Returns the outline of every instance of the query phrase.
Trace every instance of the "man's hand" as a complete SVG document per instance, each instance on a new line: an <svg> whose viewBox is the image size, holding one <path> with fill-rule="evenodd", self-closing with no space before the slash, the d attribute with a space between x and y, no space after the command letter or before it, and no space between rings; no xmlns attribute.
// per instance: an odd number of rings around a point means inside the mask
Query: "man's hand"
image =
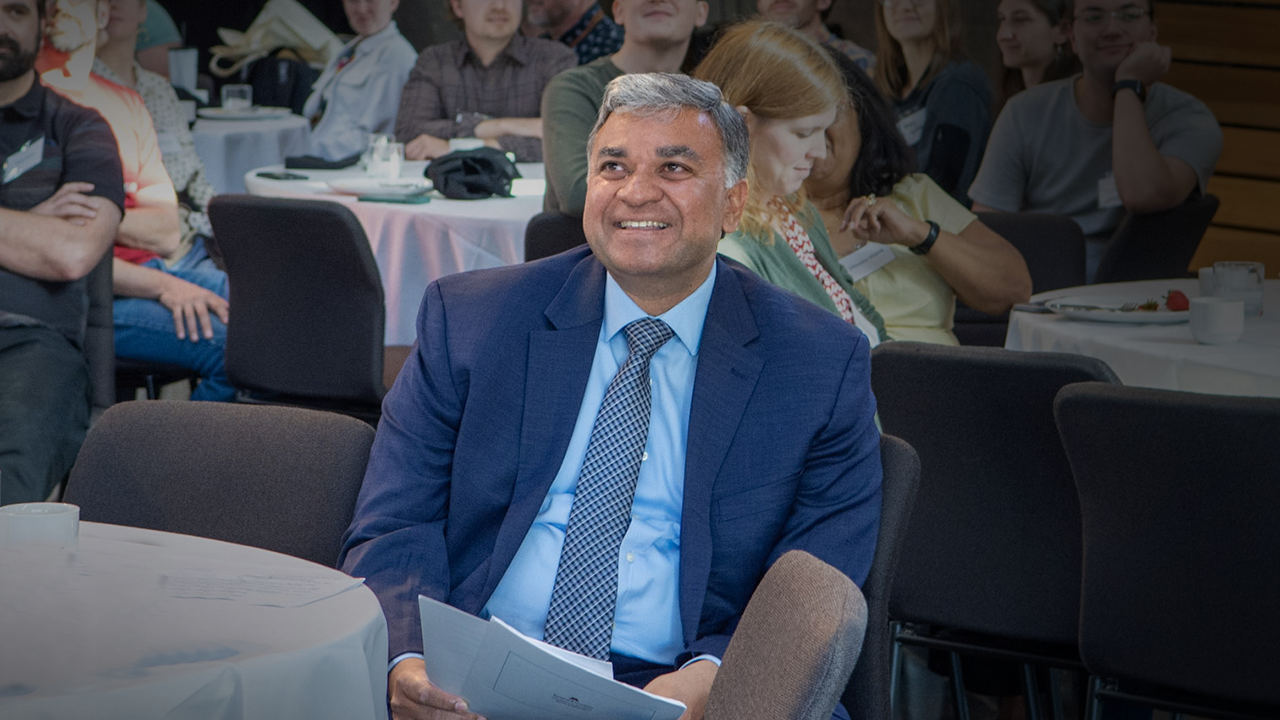
<svg viewBox="0 0 1280 720"><path fill-rule="evenodd" d="M1116 71L1116 80L1140 80L1146 88L1163 77L1169 72L1171 62L1171 48L1159 45L1151 40L1136 43L1126 58L1121 62Z"/></svg>
<svg viewBox="0 0 1280 720"><path fill-rule="evenodd" d="M705 660L692 663L679 670L659 676L650 682L644 689L651 693L683 702L686 706L686 710L679 720L702 720L712 684L719 668L714 662Z"/></svg>
<svg viewBox="0 0 1280 720"><path fill-rule="evenodd" d="M393 720L485 720L481 716L468 712L465 700L443 691L428 681L423 660L416 658L406 658L395 665L389 674L388 689Z"/></svg>
<svg viewBox="0 0 1280 720"><path fill-rule="evenodd" d="M83 227L96 217L103 204L110 202L103 198L86 195L95 188L93 184L85 182L71 182L63 185L51 196L31 209L32 213L63 219L76 226Z"/></svg>
<svg viewBox="0 0 1280 720"><path fill-rule="evenodd" d="M405 159L410 160L429 160L447 154L449 150L449 141L426 134L422 134L412 140L405 145Z"/></svg>
<svg viewBox="0 0 1280 720"><path fill-rule="evenodd" d="M189 337L192 342L198 342L202 335L206 339L213 339L213 334L210 313L214 313L225 325L229 320L229 303L220 296L202 287L169 275L165 275L158 301L173 313L175 331L179 339L185 339Z"/></svg>

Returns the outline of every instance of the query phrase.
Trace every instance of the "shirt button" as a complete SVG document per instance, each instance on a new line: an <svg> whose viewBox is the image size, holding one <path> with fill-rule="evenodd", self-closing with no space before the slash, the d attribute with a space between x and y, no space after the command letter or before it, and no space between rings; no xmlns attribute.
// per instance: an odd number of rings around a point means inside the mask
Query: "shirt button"
<svg viewBox="0 0 1280 720"><path fill-rule="evenodd" d="M629 551L626 555L626 560L629 562L634 562L635 558L634 553Z"/></svg>
<svg viewBox="0 0 1280 720"><path fill-rule="evenodd" d="M643 461L647 461L649 459L649 455L646 450L645 452L642 452L641 460Z"/></svg>

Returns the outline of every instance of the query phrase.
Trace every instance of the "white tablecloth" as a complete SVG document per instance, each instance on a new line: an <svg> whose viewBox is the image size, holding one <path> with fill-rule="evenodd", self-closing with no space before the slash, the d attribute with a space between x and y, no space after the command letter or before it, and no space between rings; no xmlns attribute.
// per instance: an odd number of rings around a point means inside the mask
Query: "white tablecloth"
<svg viewBox="0 0 1280 720"><path fill-rule="evenodd" d="M523 237L528 220L541 211L545 184L542 163L522 163L517 165L523 177L513 183L513 197L466 201L447 199L435 192L430 203L418 205L359 201L353 196L333 193L326 184L329 180L363 176L357 168L335 171L294 171L309 177L304 181L280 181L257 177L257 171L283 169L279 166L260 168L245 175L244 181L250 194L277 197L299 197L341 201L351 208L369 237L384 287L386 310L386 343L390 345L411 345L416 337L414 323L426 286L435 279L456 272L521 263L524 255ZM402 172L403 177L422 177L426 162L407 162Z"/></svg>
<svg viewBox="0 0 1280 720"><path fill-rule="evenodd" d="M1243 338L1235 344L1212 346L1199 344L1192 338L1189 324L1157 325L1114 324L1073 320L1055 315L1012 312L1005 347L1016 350L1071 352L1105 360L1125 385L1216 394L1280 397L1280 280L1266 280L1263 316L1246 320ZM1075 295L1132 295L1159 299L1170 289L1182 289L1190 298L1200 295L1197 280L1177 279L1094 285L1061 289L1036 295L1033 301Z"/></svg>
<svg viewBox="0 0 1280 720"><path fill-rule="evenodd" d="M209 182L218 193L246 193L243 179L246 172L263 164L282 164L286 156L306 155L310 130L309 122L301 116L291 115L285 118L243 121L198 118L192 132L196 150L205 166Z"/></svg>
<svg viewBox="0 0 1280 720"><path fill-rule="evenodd" d="M173 597L173 575L207 571L229 574L270 572L273 576L332 577L341 573L309 562L262 550L188 536L85 522L81 523L79 548L75 553L37 546L0 547L0 717L10 720L34 718L171 719L305 718L309 720L386 720L387 627L375 595L363 584L299 607L272 607L235 600Z"/></svg>

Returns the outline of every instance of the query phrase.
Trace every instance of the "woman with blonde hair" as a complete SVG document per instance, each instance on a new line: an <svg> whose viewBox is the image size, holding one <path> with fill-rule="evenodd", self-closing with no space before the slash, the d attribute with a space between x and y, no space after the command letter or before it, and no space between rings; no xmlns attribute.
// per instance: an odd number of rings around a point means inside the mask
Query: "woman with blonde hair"
<svg viewBox="0 0 1280 720"><path fill-rule="evenodd" d="M737 108L747 122L751 146L748 174L749 196L739 230L720 241L720 253L743 263L763 278L833 312L860 328L874 345L888 338L878 312L853 285L833 252L821 216L804 197L801 186L817 161L826 156L825 131L849 100L842 75L834 60L812 39L776 23L750 19L727 29L691 74L720 86L726 101Z"/></svg>
<svg viewBox="0 0 1280 720"><path fill-rule="evenodd" d="M918 167L961 203L971 205L967 193L984 153L991 126L992 91L985 72L973 62L959 58L959 27L954 0L876 0L875 16L878 44L875 77L877 86L892 101L899 131L914 150Z"/></svg>

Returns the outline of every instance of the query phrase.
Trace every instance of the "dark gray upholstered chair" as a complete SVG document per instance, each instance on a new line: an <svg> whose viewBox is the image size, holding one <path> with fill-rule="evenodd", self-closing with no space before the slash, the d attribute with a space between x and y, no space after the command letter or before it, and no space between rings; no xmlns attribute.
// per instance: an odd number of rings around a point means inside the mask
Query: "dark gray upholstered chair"
<svg viewBox="0 0 1280 720"><path fill-rule="evenodd" d="M294 408L220 403L155 401L119 403L108 410L90 430L73 467L63 500L80 506L83 520L183 533L259 547L334 566L342 535L351 519L374 433L370 425L345 415Z"/></svg>
<svg viewBox="0 0 1280 720"><path fill-rule="evenodd" d="M957 716L963 720L968 714L959 654L995 657L1022 662L1032 719L1039 716L1039 701L1030 665L1080 668L1076 647L1079 608L1080 548L1079 510L1069 467L1053 419L1053 397L1066 384L1094 380L1117 383L1114 373L1100 360L1078 355L896 342L879 345L872 353L872 384L884 430L908 441L920 457L921 483L907 527L890 596L889 617L905 623L896 638L899 643L931 647L951 653Z"/></svg>
<svg viewBox="0 0 1280 720"><path fill-rule="evenodd" d="M91 423L116 401L113 307L113 274L112 269L113 253L108 250L86 279L86 290L89 300L86 330L82 349L86 358L90 382L91 404Z"/></svg>
<svg viewBox="0 0 1280 720"><path fill-rule="evenodd" d="M1218 396L1087 383L1064 388L1056 398L1055 415L1079 494L1084 543L1080 633L1080 654L1092 677L1089 718L1099 718L1099 700L1118 699L1194 716L1218 718L1280 718L1280 624L1276 616L1280 603L1280 523L1275 519L1280 500L1280 399Z"/></svg>
<svg viewBox="0 0 1280 720"><path fill-rule="evenodd" d="M387 385L407 353L405 348L391 360L384 345L385 310L382 283L368 240L360 223L345 205L328 201L268 198L229 194L215 197L208 209L228 273L233 320L227 327L226 370L240 401L305 406L342 412L376 423Z"/></svg>
<svg viewBox="0 0 1280 720"><path fill-rule="evenodd" d="M524 256L526 262L551 256L578 246L586 242L581 218L556 211L547 211L538 214L531 218L526 228L524 244Z"/></svg>
<svg viewBox="0 0 1280 720"><path fill-rule="evenodd" d="M1180 206L1165 211L1141 215L1128 214L1113 234L1101 260L1094 282L1103 283L1186 277L1190 275L1188 267L1219 205L1219 199L1211 194L1187 200Z"/></svg>
<svg viewBox="0 0 1280 720"><path fill-rule="evenodd" d="M853 720L891 720L891 671L895 645L890 631L888 607L890 592L903 538L920 481L920 461L914 450L904 440L888 435L882 435L880 446L883 471L881 516L876 550L868 577L861 590L868 606L867 630L860 659L842 697L842 703Z"/></svg>
<svg viewBox="0 0 1280 720"><path fill-rule="evenodd" d="M1032 293L1085 284L1086 249L1085 238L1079 226L1067 216L1049 214L984 212L978 214L979 220L1010 242L1024 256L1032 281ZM997 316L977 311L958 302L953 330L962 345L1003 346L1007 332L1008 313Z"/></svg>
<svg viewBox="0 0 1280 720"><path fill-rule="evenodd" d="M705 720L741 720L745 718L767 718L771 720L829 720L848 678L859 658L867 621L867 606L855 584L839 570L803 551L795 550L783 554L764 575L748 604L730 642L708 698Z"/></svg>

